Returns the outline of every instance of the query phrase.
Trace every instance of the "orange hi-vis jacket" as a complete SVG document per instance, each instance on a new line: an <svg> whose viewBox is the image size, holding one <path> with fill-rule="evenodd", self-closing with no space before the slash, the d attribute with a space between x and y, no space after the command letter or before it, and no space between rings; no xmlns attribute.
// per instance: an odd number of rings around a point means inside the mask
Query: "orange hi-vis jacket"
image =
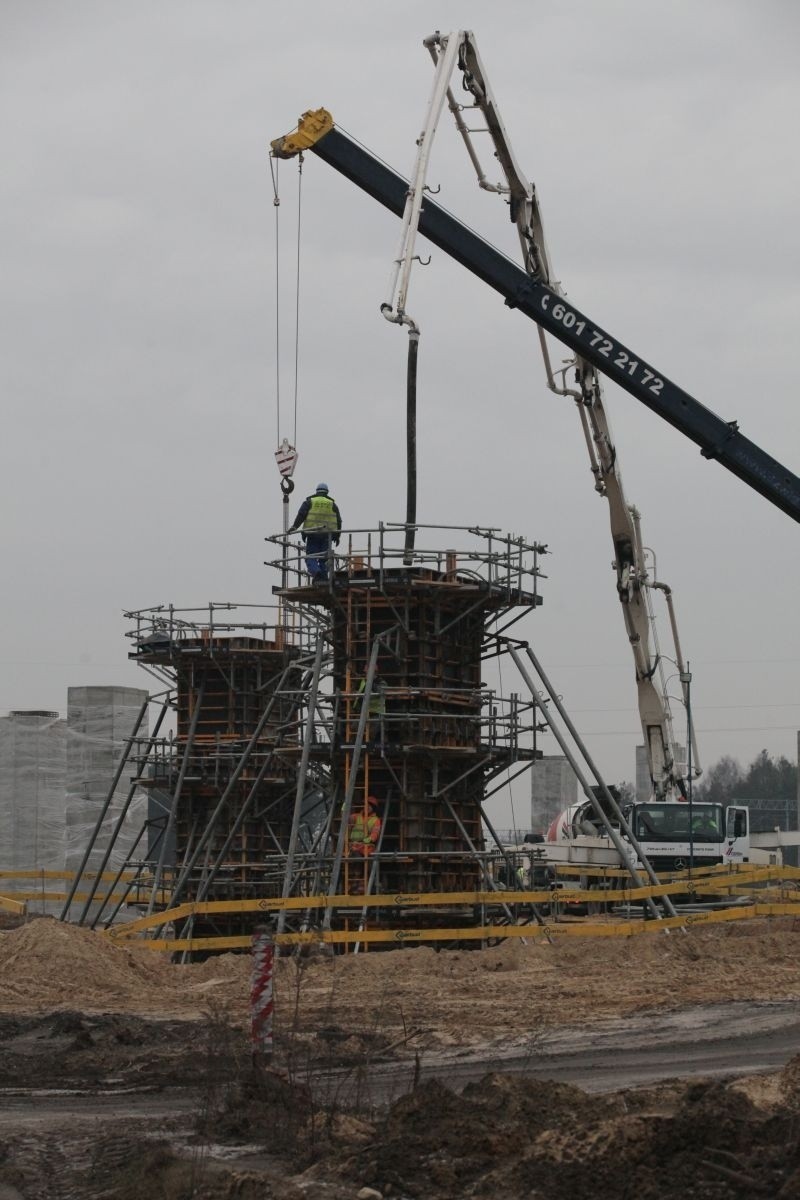
<svg viewBox="0 0 800 1200"><path fill-rule="evenodd" d="M365 819L362 811L358 811L350 815L349 840L352 846L368 847L374 847L377 843L380 834L381 822L380 818L373 813L369 813Z"/></svg>

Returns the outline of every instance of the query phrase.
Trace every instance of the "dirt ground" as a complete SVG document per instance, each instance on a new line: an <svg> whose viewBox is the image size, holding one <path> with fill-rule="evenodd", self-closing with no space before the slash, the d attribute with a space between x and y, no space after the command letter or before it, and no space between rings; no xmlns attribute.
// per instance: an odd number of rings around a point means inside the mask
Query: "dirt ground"
<svg viewBox="0 0 800 1200"><path fill-rule="evenodd" d="M425 1029L429 1045L473 1045L534 1029L711 1001L800 999L800 921L782 917L630 938L590 939L571 938L526 944L510 940L493 949L440 951L425 946L337 957L282 958L276 965L276 1018L308 1032L327 1027L358 1033L377 1026L386 1036L403 1037L411 1027ZM211 1009L234 1026L246 1021L250 966L248 956L228 953L197 964L173 965L168 958L50 918L40 918L0 935L0 1014L29 1014L60 1010L197 1020Z"/></svg>
<svg viewBox="0 0 800 1200"><path fill-rule="evenodd" d="M533 1056L540 1031L710 1002L800 999L800 930L790 918L617 940L556 940L552 945L509 942L490 950L436 951L423 947L355 956L282 959L276 969L276 1072L254 1073L247 1039L248 957L229 954L186 966L45 917L0 933L0 1200L68 1200L275 1197L279 1200L381 1196L442 1200L464 1196L545 1197L549 1200L758 1197L800 1198L800 1059L777 1074L725 1082L678 1082L591 1097L572 1085L492 1074L457 1095L439 1081L413 1086L415 1056L529 1039ZM396 1063L412 1089L392 1105L377 1105L367 1080L372 1065Z"/></svg>

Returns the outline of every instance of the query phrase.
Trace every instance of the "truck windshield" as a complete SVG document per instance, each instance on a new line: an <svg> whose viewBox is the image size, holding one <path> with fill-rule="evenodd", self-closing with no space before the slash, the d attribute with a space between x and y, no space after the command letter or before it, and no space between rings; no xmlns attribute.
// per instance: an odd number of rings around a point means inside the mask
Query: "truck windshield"
<svg viewBox="0 0 800 1200"><path fill-rule="evenodd" d="M635 824L637 837L643 840L677 840L688 841L690 830L688 803L675 802L637 805L635 810L636 818ZM691 806L692 818L692 839L698 842L715 842L722 838L723 823L721 805L696 803Z"/></svg>

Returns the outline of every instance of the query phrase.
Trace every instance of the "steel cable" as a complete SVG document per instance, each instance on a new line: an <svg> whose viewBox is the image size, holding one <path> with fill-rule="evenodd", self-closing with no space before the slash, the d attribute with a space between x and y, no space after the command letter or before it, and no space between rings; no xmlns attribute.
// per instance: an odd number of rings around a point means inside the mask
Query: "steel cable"
<svg viewBox="0 0 800 1200"><path fill-rule="evenodd" d="M298 379L299 361L299 331L300 309L300 258L301 236L302 194L303 158L302 153L298 159L298 197L297 222L296 273L295 333L295 367L294 390L294 419L293 446L297 446Z"/></svg>
<svg viewBox="0 0 800 1200"><path fill-rule="evenodd" d="M273 203L275 211L275 334L276 341L275 350L276 378L276 446L280 446L281 442L280 433L280 268L279 211L280 207L279 186L279 160L275 159L270 155L269 162L274 194Z"/></svg>

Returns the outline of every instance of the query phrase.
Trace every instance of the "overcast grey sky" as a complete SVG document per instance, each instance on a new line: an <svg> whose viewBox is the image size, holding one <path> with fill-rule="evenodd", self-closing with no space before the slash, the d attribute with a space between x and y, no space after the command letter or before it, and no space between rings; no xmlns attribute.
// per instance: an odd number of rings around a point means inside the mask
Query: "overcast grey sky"
<svg viewBox="0 0 800 1200"><path fill-rule="evenodd" d="M4 517L0 708L65 708L67 684L147 682L127 660L122 610L151 604L270 600L262 536L281 525L275 464L274 217L267 148L306 108L326 105L340 124L405 174L410 170L432 75L421 39L435 28L473 27L518 159L538 185L556 271L576 305L795 471L800 470L796 356L798 305L798 7L791 2L629 0L392 5L373 2L282 4L239 0L0 0L0 364L4 418L0 478ZM530 635L610 779L632 778L637 726L632 663L616 598L605 505L594 493L576 413L546 390L534 327L436 250L431 268L414 276L411 307L424 329L420 355L420 517L428 521L497 525L550 543L544 606L531 621ZM694 668L694 700L703 760L731 753L747 763L762 746L793 758L800 714L797 525L611 384L606 390L629 500L639 505L661 577L674 587L684 649ZM311 155L305 166L299 421L299 493L326 479L351 526L401 518L403 510L405 337L378 316L399 229L397 220ZM443 121L430 173L446 205L513 255L517 250L503 205L477 189L455 131ZM297 170L281 168L288 256ZM286 340L284 393L291 392L291 341Z"/></svg>

